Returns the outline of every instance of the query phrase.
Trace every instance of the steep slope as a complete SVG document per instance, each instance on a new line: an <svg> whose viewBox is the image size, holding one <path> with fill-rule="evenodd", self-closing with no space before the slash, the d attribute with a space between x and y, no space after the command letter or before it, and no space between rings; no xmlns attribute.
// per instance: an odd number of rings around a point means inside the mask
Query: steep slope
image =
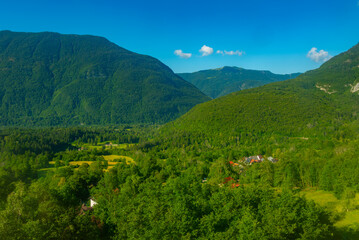
<svg viewBox="0 0 359 240"><path fill-rule="evenodd" d="M17 33L3 30L0 34L0 125L51 125L84 124L148 123L165 122L175 118L186 112L195 105L209 99L196 88L176 75L166 66L159 61L151 57L133 53L118 46L101 37L72 35L65 35L47 32L39 33Z"/></svg>
<svg viewBox="0 0 359 240"><path fill-rule="evenodd" d="M177 74L187 81L191 83L197 87L203 92L209 96L213 98L221 97L230 93L242 90L261 86L269 83L291 79L296 77L301 73L285 74L274 74L269 71L249 70L241 68L235 67L230 67L226 66L226 67L215 69L209 70L205 70L192 73L185 73Z"/></svg>
<svg viewBox="0 0 359 240"><path fill-rule="evenodd" d="M301 75L295 79L270 84L257 88L240 91L196 106L183 116L165 127L163 131L183 131L221 138L239 137L247 134L260 135L274 133L281 135L298 137L307 136L324 136L335 131L340 127L353 127L346 134L359 134L357 124L359 109L359 44L351 49L333 58L324 64L320 68Z"/></svg>

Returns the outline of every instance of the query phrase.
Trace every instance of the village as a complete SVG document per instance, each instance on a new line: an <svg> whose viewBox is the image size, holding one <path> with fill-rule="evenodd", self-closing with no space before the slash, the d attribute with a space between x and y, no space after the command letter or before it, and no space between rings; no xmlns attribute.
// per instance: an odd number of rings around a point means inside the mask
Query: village
<svg viewBox="0 0 359 240"><path fill-rule="evenodd" d="M271 156L270 156L266 158L264 156L260 155L254 155L256 156L244 157L240 160L238 160L238 162L229 161L229 164L233 166L234 167L244 167L243 164L247 165L251 165L255 163L260 163L264 161L269 161L273 163L279 162L278 161L278 159L274 158Z"/></svg>
<svg viewBox="0 0 359 240"><path fill-rule="evenodd" d="M239 174L242 174L244 171L246 166L250 166L254 164L259 163L266 161L268 161L272 163L277 163L278 159L271 157L273 156L265 157L261 155L254 155L256 156L244 157L236 162L234 161L229 161L228 163L233 169L235 171ZM222 187L226 184L230 182L232 183L231 185L232 189L240 186L239 179L234 179L233 177L229 176L225 177L223 183L220 183L219 186ZM207 182L207 178L203 178L205 179L202 179L202 183L206 183Z"/></svg>

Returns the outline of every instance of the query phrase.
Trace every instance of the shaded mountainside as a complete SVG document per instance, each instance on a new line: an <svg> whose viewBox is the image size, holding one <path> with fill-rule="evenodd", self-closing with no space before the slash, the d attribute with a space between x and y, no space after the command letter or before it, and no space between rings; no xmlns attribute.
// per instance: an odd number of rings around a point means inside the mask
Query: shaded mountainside
<svg viewBox="0 0 359 240"><path fill-rule="evenodd" d="M230 67L226 66L226 67L216 69L208 70L204 70L192 73L183 73L177 74L184 79L193 84L197 87L203 92L209 96L213 98L221 97L230 93L242 90L261 86L270 83L294 78L300 75L300 73L286 74L275 74L269 71L251 70L235 67Z"/></svg>
<svg viewBox="0 0 359 240"><path fill-rule="evenodd" d="M47 32L39 33L17 33L3 30L0 34L0 125L53 125L92 124L143 123L162 123L176 118L184 113L197 104L209 100L206 96L195 87L174 74L171 69L152 57L133 53L118 46L101 37L90 36L68 35Z"/></svg>
<svg viewBox="0 0 359 240"><path fill-rule="evenodd" d="M351 49L333 58L324 64L320 68L303 74L295 79L269 84L261 87L240 91L196 106L179 119L167 125L163 130L189 132L222 138L227 137L240 137L248 134L260 136L274 134L297 137L308 136L325 136L333 132L338 133L338 127L349 130L340 134L358 134L359 92L359 44Z"/></svg>

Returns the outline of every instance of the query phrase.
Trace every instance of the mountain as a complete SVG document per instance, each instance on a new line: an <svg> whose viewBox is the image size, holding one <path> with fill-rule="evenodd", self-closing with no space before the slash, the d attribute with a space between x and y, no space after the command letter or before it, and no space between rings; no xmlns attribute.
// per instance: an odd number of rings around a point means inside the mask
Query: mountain
<svg viewBox="0 0 359 240"><path fill-rule="evenodd" d="M219 139L246 136L261 136L274 134L293 137L314 136L320 136L324 138L329 134L337 134L336 138L342 137L359 133L358 123L359 109L359 44L326 62L318 69L306 72L295 79L272 83L261 87L236 92L196 106L177 120L164 127L163 131L170 131L172 135L174 131L190 132L213 137ZM346 129L342 131L337 129Z"/></svg>
<svg viewBox="0 0 359 240"><path fill-rule="evenodd" d="M197 87L208 96L215 98L223 96L228 94L234 92L242 90L261 86L269 83L291 79L297 77L301 73L285 74L275 74L269 71L248 70L246 69L235 67L230 67L226 66L226 67L216 69L208 70L204 70L192 73L183 73L177 74Z"/></svg>
<svg viewBox="0 0 359 240"><path fill-rule="evenodd" d="M120 47L104 38L94 36L66 35L48 32L36 33L25 33L6 31L0 31L0 125L58 125L91 124L144 123L162 123L176 118L184 113L197 104L210 99L191 84L174 74L172 70L156 59L151 57L134 53Z"/></svg>

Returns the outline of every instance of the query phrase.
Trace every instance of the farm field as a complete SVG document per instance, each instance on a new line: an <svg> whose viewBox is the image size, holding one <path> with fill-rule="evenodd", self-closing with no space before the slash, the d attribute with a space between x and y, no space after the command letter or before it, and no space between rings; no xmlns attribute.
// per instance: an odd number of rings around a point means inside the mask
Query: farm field
<svg viewBox="0 0 359 240"><path fill-rule="evenodd" d="M117 164L119 163L119 160L124 159L125 159L127 164L132 164L136 162L130 157L122 155L102 155L102 156L108 163L108 165L106 169L103 170L106 171L107 171L112 168ZM46 176L47 172L55 170L55 161L49 161L49 167L47 168L43 168L38 170L38 174L41 176ZM71 161L70 160L69 165L74 166L80 166L83 164L88 164L90 165L95 162L93 161ZM60 162L63 164L63 163L61 160ZM60 168L63 167L65 166L61 166ZM75 168L75 170L77 169L79 168Z"/></svg>

